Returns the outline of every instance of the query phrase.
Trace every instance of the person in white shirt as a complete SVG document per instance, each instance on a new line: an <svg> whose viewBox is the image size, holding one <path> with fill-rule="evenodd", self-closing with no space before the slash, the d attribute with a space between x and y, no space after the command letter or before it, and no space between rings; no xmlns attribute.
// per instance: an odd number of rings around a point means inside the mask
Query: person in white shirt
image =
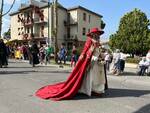
<svg viewBox="0 0 150 113"><path fill-rule="evenodd" d="M120 56L120 72L123 73L124 71L125 65L125 61L127 56L123 53L121 51Z"/></svg>
<svg viewBox="0 0 150 113"><path fill-rule="evenodd" d="M143 57L141 61L139 63L140 71L138 73L139 75L144 76L145 72L149 65L149 63L146 59L146 57Z"/></svg>
<svg viewBox="0 0 150 113"><path fill-rule="evenodd" d="M107 50L104 54L105 56L106 68L107 71L109 71L111 60L110 55Z"/></svg>
<svg viewBox="0 0 150 113"><path fill-rule="evenodd" d="M116 75L119 75L120 73L120 59L121 55L120 54L120 50L118 49L115 50L117 51L113 54L113 58L112 65L113 65L111 71L112 69L112 73Z"/></svg>

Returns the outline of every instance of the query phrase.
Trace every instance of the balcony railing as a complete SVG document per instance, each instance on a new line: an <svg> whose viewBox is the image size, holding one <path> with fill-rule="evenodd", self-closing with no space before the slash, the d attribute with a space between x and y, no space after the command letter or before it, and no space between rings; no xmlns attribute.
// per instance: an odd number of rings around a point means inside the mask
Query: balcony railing
<svg viewBox="0 0 150 113"><path fill-rule="evenodd" d="M30 26L34 24L34 22L33 18L25 18L23 21L24 26Z"/></svg>
<svg viewBox="0 0 150 113"><path fill-rule="evenodd" d="M46 24L47 22L48 21L42 20L39 18L35 18L33 19L35 24Z"/></svg>
<svg viewBox="0 0 150 113"><path fill-rule="evenodd" d="M69 35L71 36L64 35L64 40L67 41L73 41L78 39L77 36L78 35Z"/></svg>
<svg viewBox="0 0 150 113"><path fill-rule="evenodd" d="M34 33L27 33L23 34L23 40L29 40L33 38L34 37L35 37Z"/></svg>
<svg viewBox="0 0 150 113"><path fill-rule="evenodd" d="M78 24L78 22L71 22L71 23L68 21L64 21L64 26L73 26Z"/></svg>

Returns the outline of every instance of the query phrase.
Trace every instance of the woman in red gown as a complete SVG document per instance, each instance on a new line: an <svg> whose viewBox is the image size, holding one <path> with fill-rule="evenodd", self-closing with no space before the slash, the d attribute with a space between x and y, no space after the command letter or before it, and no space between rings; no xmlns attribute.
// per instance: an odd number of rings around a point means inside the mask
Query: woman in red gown
<svg viewBox="0 0 150 113"><path fill-rule="evenodd" d="M102 33L103 35L104 31L102 31L97 28L93 28L90 33L88 33L86 42L84 46L84 48L75 67L71 73L68 79L64 82L59 83L52 85L48 85L41 88L36 92L36 96L37 96L43 99L49 99L57 101L59 100L70 99L74 97L78 92L82 85L83 80L85 73L87 69L90 65L93 52L96 47L99 46L99 42L98 44L97 41L94 41L91 34L93 34L93 33L98 35L98 38Z"/></svg>

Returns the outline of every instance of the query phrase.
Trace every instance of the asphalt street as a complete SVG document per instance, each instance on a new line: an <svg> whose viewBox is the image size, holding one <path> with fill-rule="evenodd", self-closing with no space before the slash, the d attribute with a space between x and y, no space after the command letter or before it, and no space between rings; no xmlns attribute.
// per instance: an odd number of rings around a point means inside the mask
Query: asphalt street
<svg viewBox="0 0 150 113"><path fill-rule="evenodd" d="M108 75L109 90L107 90L103 97L99 97L95 96L90 97L81 94L77 94L74 98L70 100L56 101L47 100L43 100L35 96L36 91L43 86L50 84L56 83L61 81L65 81L68 76L69 76L71 69L66 67L67 68L60 68L56 65L49 65L47 66L39 65L33 68L27 62L15 60L10 60L8 68L0 68L0 113L150 113L150 77L146 76L141 77L135 75L135 69L126 68L125 72L122 76L118 76Z"/></svg>

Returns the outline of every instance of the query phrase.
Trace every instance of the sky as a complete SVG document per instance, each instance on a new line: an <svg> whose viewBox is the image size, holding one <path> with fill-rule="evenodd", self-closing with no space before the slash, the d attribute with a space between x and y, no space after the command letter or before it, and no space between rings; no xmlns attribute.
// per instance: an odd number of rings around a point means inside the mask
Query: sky
<svg viewBox="0 0 150 113"><path fill-rule="evenodd" d="M99 14L103 16L103 20L106 24L106 26L104 30L105 32L102 36L103 40L108 40L110 35L116 32L118 29L119 24L120 20L121 17L128 12L129 12L135 9L136 8L140 9L143 12L147 14L148 19L150 19L150 0L59 0L57 1L65 7L68 8L80 5ZM6 15L3 20L3 32L7 31L10 25L10 19L9 15ZM17 0L11 12L16 11L17 11L21 2L24 3L25 3L29 0ZM5 6L4 10L5 12L9 9L8 8L13 0L4 0L5 2Z"/></svg>

